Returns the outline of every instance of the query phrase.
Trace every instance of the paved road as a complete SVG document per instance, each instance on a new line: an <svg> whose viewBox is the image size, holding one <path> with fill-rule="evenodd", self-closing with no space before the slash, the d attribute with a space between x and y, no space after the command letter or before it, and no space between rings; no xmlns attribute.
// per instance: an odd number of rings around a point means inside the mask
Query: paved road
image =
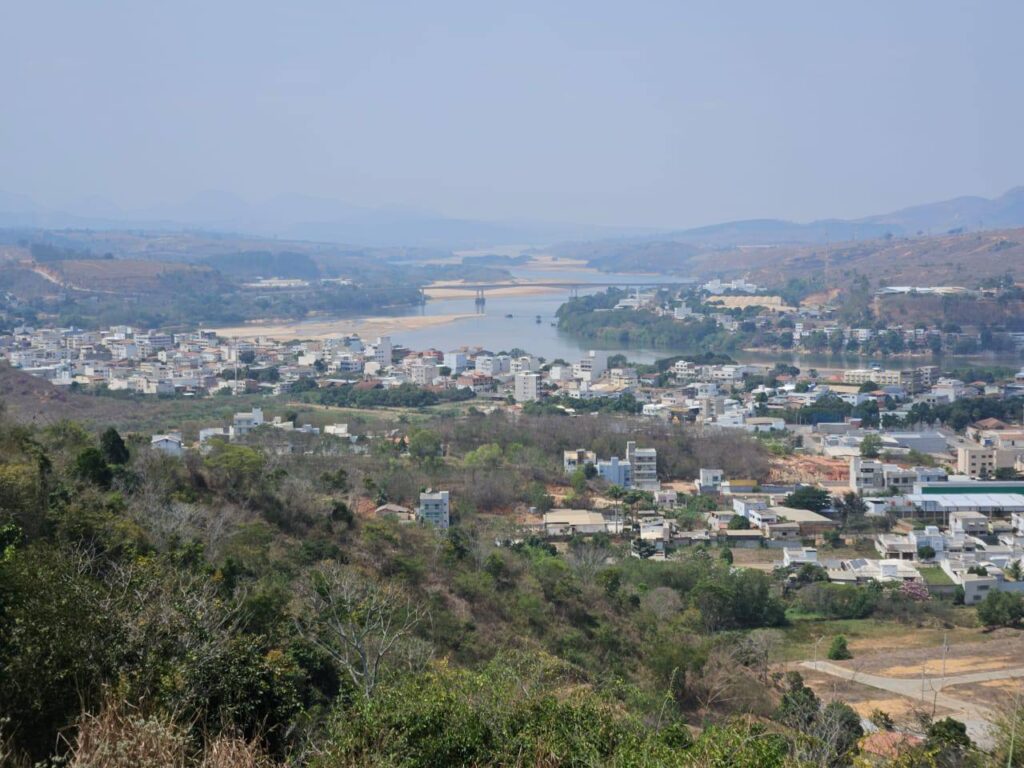
<svg viewBox="0 0 1024 768"><path fill-rule="evenodd" d="M1024 667L936 677L900 678L870 674L825 661L800 663L803 667L836 677L897 694L952 710L956 719L962 720L967 726L969 735L982 747L990 745L989 725L994 717L994 713L986 707L941 693L943 688L950 686L1016 678L1024 678Z"/></svg>

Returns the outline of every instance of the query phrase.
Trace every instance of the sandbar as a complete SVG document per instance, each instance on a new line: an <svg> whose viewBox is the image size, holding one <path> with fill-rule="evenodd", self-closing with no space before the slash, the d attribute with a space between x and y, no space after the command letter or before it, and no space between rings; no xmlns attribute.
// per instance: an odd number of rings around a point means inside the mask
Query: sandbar
<svg viewBox="0 0 1024 768"><path fill-rule="evenodd" d="M369 337L438 326L476 316L468 313L462 314L399 316L380 316L376 317L317 319L298 321L258 321L243 325L211 329L220 337L251 339L260 337L283 341L302 339L317 340L351 334Z"/></svg>

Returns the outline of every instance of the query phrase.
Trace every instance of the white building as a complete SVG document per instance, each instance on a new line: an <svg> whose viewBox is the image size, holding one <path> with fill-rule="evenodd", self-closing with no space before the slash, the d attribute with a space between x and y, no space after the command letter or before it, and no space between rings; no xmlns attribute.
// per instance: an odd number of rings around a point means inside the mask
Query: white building
<svg viewBox="0 0 1024 768"><path fill-rule="evenodd" d="M539 400L539 389L540 375L533 373L522 372L515 375L514 384L514 395L516 402L521 403Z"/></svg>
<svg viewBox="0 0 1024 768"><path fill-rule="evenodd" d="M178 457L183 454L182 436L178 433L163 434L153 435L151 439L151 446L152 448L168 455Z"/></svg>
<svg viewBox="0 0 1024 768"><path fill-rule="evenodd" d="M596 350L590 350L585 357L573 365L573 377L579 380L592 383L597 381L604 373L607 369L608 353L604 351Z"/></svg>
<svg viewBox="0 0 1024 768"><path fill-rule="evenodd" d="M249 413L240 412L234 415L233 422L230 433L231 440L237 439L245 436L264 423L263 413L261 408L254 407Z"/></svg>
<svg viewBox="0 0 1024 768"><path fill-rule="evenodd" d="M635 441L628 441L626 449L626 460L631 466L633 486L639 490L650 491L656 491L660 489L660 483L657 476L657 451L653 448L637 448Z"/></svg>
<svg viewBox="0 0 1024 768"><path fill-rule="evenodd" d="M713 469L701 468L699 471L699 476L696 483L697 489L699 493L716 493L720 488L724 478L724 471L720 469Z"/></svg>
<svg viewBox="0 0 1024 768"><path fill-rule="evenodd" d="M392 365L392 357L393 349L391 340L389 336L383 336L377 338L376 342L373 347L373 360L382 368Z"/></svg>
<svg viewBox="0 0 1024 768"><path fill-rule="evenodd" d="M441 491L435 492L429 490L420 494L420 501L417 510L417 519L441 529L449 529L450 519L449 491Z"/></svg>

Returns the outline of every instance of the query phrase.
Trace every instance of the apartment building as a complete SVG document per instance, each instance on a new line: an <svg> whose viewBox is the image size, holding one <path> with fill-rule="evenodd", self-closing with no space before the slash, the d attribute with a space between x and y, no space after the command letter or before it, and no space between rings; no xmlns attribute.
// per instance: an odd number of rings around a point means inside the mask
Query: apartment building
<svg viewBox="0 0 1024 768"><path fill-rule="evenodd" d="M638 490L653 491L661 490L657 475L657 451L653 448L637 448L635 441L627 441L626 458L632 468L633 484Z"/></svg>
<svg viewBox="0 0 1024 768"><path fill-rule="evenodd" d="M432 525L441 529L448 529L450 524L450 500L449 491L436 491L428 490L420 494L420 499L416 514L418 520Z"/></svg>
<svg viewBox="0 0 1024 768"><path fill-rule="evenodd" d="M539 400L539 391L540 375L535 373L521 372L515 374L514 383L514 397L516 401L520 403Z"/></svg>

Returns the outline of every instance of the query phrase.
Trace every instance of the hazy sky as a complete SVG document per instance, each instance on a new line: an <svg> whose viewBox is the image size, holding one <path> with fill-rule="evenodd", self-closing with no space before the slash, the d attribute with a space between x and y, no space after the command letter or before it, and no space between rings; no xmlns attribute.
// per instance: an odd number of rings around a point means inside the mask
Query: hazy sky
<svg viewBox="0 0 1024 768"><path fill-rule="evenodd" d="M285 193L324 196L357 204L406 206L457 216L665 226L695 225L745 217L852 217L963 194L995 195L1024 182L1024 4L1018 0L803 2L601 2L503 2L301 2L0 0L0 189L29 195L47 205L77 205L95 195L127 208L152 206L209 190L225 190L254 201Z"/></svg>

